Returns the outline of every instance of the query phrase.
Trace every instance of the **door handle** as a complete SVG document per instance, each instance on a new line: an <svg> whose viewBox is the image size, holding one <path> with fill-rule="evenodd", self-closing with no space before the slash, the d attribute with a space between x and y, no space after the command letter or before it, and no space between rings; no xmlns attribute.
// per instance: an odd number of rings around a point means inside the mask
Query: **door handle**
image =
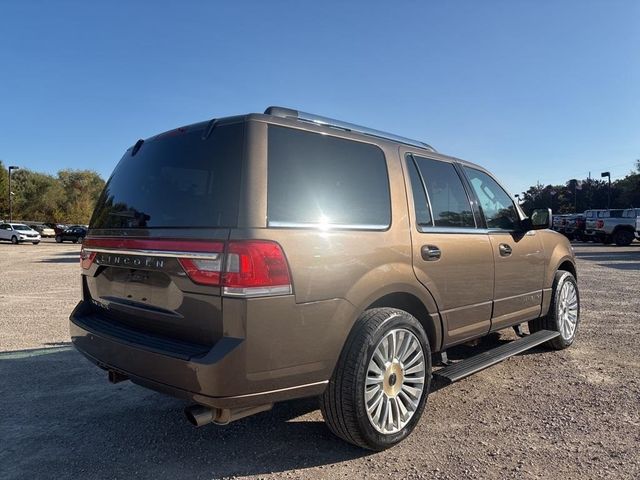
<svg viewBox="0 0 640 480"><path fill-rule="evenodd" d="M421 255L424 261L435 261L440 259L441 255L441 250L437 246L431 245L425 245L421 247Z"/></svg>
<svg viewBox="0 0 640 480"><path fill-rule="evenodd" d="M499 251L500 255L504 257L509 256L512 254L512 248L507 244L502 243L502 244L499 245Z"/></svg>

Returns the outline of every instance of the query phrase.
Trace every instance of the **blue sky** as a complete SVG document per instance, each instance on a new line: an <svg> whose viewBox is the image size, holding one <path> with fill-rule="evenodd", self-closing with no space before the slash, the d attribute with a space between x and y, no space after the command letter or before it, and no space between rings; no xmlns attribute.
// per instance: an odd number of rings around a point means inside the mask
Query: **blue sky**
<svg viewBox="0 0 640 480"><path fill-rule="evenodd" d="M610 170L614 179L629 172L640 153L640 2L635 0L548 0L368 2L241 1L215 2L170 1L89 2L8 0L0 3L0 159L10 164L53 173L62 168L90 168L107 177L126 148L138 139L187 123L232 114L259 111L272 104L292 107L424 140L445 153L468 159L491 169L514 194L537 182L553 183Z"/></svg>

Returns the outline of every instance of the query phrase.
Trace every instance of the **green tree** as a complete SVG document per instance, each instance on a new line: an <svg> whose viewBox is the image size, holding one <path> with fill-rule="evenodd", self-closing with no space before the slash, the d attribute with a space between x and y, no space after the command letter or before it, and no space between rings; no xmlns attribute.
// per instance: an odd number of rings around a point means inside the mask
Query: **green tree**
<svg viewBox="0 0 640 480"><path fill-rule="evenodd" d="M66 169L58 172L58 179L60 186L64 192L64 201L60 209L63 213L63 217L62 221L69 223L88 224L96 202L104 186L105 182L95 171L87 170L76 170Z"/></svg>
<svg viewBox="0 0 640 480"><path fill-rule="evenodd" d="M552 208L554 213L567 213L582 212L588 209L600 209L607 208L608 198L608 182L600 179L572 179L563 185L537 185L531 187L521 195L523 209L528 215L534 208ZM618 180L611 183L611 208L617 208L640 207L640 160L635 160L635 171Z"/></svg>

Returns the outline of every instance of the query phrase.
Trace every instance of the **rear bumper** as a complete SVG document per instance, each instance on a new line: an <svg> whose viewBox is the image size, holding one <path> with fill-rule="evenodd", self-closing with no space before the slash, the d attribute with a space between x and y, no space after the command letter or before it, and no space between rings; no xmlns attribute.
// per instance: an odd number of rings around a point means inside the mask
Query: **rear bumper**
<svg viewBox="0 0 640 480"><path fill-rule="evenodd" d="M254 356L249 355L247 338L223 337L210 349L151 336L140 338L141 334L121 326L112 328L95 316L88 302L80 302L70 316L70 332L72 341L77 350L99 367L125 375L136 384L180 398L216 408L236 408L260 405L322 394L328 382L326 372L317 371L301 373L292 368L289 375L283 375L284 371L262 372L257 380L255 374L248 372L247 366L255 362Z"/></svg>

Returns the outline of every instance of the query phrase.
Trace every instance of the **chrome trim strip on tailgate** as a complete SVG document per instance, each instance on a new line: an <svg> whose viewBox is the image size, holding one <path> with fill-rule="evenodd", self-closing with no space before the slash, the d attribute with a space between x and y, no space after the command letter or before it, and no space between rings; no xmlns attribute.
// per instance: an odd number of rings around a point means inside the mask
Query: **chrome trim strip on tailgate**
<svg viewBox="0 0 640 480"><path fill-rule="evenodd" d="M119 255L140 255L156 257L184 258L203 259L216 260L220 259L221 253L195 252L164 251L160 250L128 249L108 249L104 248L84 247L85 252L105 253Z"/></svg>

